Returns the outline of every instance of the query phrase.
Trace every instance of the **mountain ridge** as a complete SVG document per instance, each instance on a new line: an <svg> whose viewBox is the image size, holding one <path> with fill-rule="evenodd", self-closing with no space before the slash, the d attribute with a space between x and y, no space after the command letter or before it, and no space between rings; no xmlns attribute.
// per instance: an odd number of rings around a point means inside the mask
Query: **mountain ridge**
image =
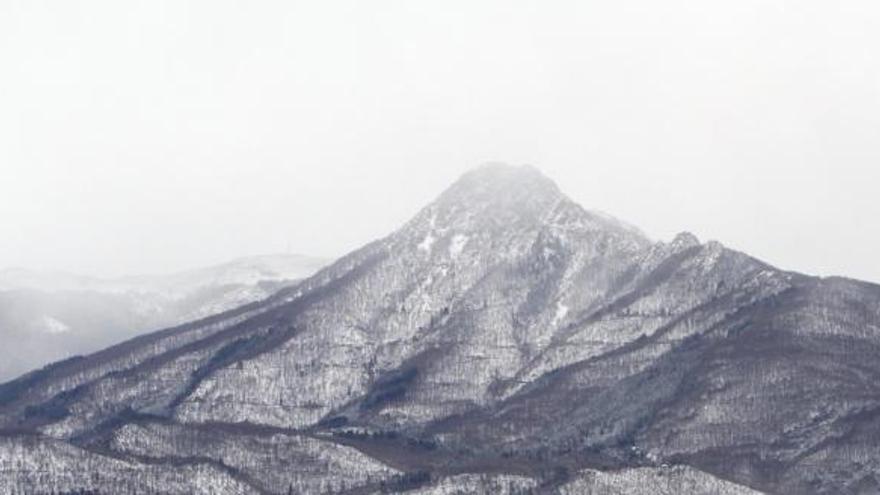
<svg viewBox="0 0 880 495"><path fill-rule="evenodd" d="M238 259L219 265L165 275L133 276L105 279L62 273L14 269L0 270L0 332L18 345L0 348L0 382L24 372L61 358L94 351L146 331L159 329L197 319L267 297L283 286L291 284L311 274L327 262L321 259L297 255L270 255Z"/></svg>
<svg viewBox="0 0 880 495"><path fill-rule="evenodd" d="M129 290L142 291L145 285L151 290L157 287L165 288L169 284L168 280L197 279L184 285L188 288L197 288L204 285L216 285L215 281L209 278L226 275L226 271L239 271L250 269L256 272L267 272L273 280L286 275L291 279L302 279L310 270L315 270L327 264L327 260L321 258L298 254L279 253L274 254L247 256L239 257L222 263L161 274L124 275L113 277L100 277L55 270L33 270L21 267L0 269L0 290L37 290L51 292L78 290L98 290L116 292L124 292ZM242 283L247 281L240 278L233 278L231 273L229 283Z"/></svg>

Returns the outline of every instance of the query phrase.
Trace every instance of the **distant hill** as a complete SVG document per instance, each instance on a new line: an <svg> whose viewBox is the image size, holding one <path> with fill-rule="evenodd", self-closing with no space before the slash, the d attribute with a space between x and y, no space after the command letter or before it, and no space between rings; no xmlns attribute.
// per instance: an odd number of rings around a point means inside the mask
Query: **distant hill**
<svg viewBox="0 0 880 495"><path fill-rule="evenodd" d="M113 279L103 279L63 273L10 269L0 271L0 382L70 355L92 352L142 333L194 320L265 298L280 288L307 277L326 264L326 260L296 255L268 255L238 259L224 264L167 275L151 276L132 276Z"/></svg>

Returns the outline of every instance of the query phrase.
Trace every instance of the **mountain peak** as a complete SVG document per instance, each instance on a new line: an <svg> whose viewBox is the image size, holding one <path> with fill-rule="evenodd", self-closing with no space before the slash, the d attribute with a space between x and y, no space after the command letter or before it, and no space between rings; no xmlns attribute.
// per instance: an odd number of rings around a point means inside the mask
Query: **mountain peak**
<svg viewBox="0 0 880 495"><path fill-rule="evenodd" d="M555 183L531 165L516 166L498 163L489 163L471 170L462 176L440 196L436 202L429 208L443 216L463 214L470 216L493 216L496 220L527 217L532 218L540 217L565 198Z"/></svg>
<svg viewBox="0 0 880 495"><path fill-rule="evenodd" d="M470 170L463 175L406 225L399 234L410 240L419 239L418 244L423 245L421 239L439 239L456 234L472 234L505 236L532 231L545 223L549 215L562 204L572 204L553 182L532 166L515 166L498 163L489 163Z"/></svg>
<svg viewBox="0 0 880 495"><path fill-rule="evenodd" d="M565 243L569 240L606 245L604 239L623 251L635 249L650 242L641 233L608 216L589 212L562 193L555 183L536 168L528 165L515 166L499 163L489 163L468 171L396 234L395 238L419 249L419 253L434 253L437 247L436 253L460 252L459 245L468 249L498 254L500 250L515 255L531 248L537 237L553 238Z"/></svg>
<svg viewBox="0 0 880 495"><path fill-rule="evenodd" d="M460 200L463 195L484 196L496 196L507 197L524 194L546 196L552 196L555 200L562 196L561 192L554 182L543 174L536 168L530 165L513 165L494 162L482 165L467 172L447 190L447 194L456 195Z"/></svg>
<svg viewBox="0 0 880 495"><path fill-rule="evenodd" d="M542 179L545 181L551 181L539 169L529 164L515 165L502 162L487 162L473 168L464 174L462 179L512 179L529 180Z"/></svg>

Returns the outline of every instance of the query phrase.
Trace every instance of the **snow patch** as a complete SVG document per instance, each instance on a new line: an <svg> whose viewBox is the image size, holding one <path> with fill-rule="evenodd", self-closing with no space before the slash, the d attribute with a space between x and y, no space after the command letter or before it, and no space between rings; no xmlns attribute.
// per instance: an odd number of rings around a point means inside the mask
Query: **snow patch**
<svg viewBox="0 0 880 495"><path fill-rule="evenodd" d="M436 240L432 232L429 232L421 243L417 246L420 251L430 252L433 245Z"/></svg>
<svg viewBox="0 0 880 495"><path fill-rule="evenodd" d="M556 308L556 313L553 318L552 325L555 326L559 324L567 315L569 311L569 307L564 304L558 300Z"/></svg>
<svg viewBox="0 0 880 495"><path fill-rule="evenodd" d="M47 333L52 334L60 334L69 332L71 329L69 326L61 321L50 316L43 316L40 320L40 325L43 330Z"/></svg>
<svg viewBox="0 0 880 495"><path fill-rule="evenodd" d="M449 253L452 258L457 258L461 254L469 239L469 237L465 235L461 234L456 234L452 239L449 249Z"/></svg>

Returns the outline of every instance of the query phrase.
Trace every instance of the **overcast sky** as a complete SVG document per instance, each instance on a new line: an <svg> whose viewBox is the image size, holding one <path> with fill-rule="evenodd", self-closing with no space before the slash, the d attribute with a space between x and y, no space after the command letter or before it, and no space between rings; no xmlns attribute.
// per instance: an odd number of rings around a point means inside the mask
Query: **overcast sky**
<svg viewBox="0 0 880 495"><path fill-rule="evenodd" d="M880 193L880 1L828 0L441 1L144 1L4 0L0 12L0 265L72 271L96 275L166 272L254 254L289 251L333 258L395 229L466 170L485 161L535 164L585 207L602 210L638 226L659 241L685 229L787 268L815 274L841 274L880 282Z"/></svg>

